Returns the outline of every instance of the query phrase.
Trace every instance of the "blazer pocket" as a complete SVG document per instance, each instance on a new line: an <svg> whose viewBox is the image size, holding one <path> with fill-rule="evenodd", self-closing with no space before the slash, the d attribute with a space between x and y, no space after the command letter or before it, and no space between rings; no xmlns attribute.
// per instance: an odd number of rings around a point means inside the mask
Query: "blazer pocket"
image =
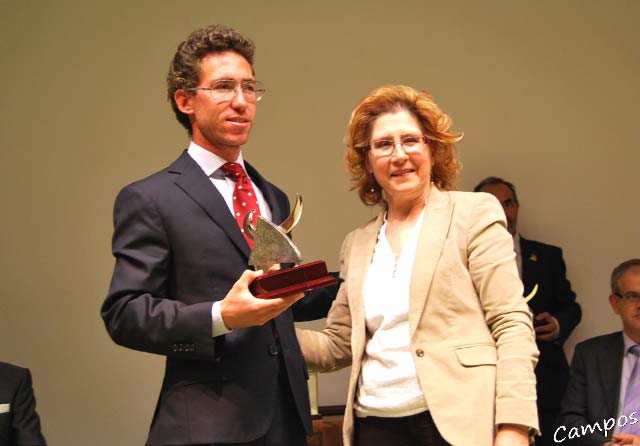
<svg viewBox="0 0 640 446"><path fill-rule="evenodd" d="M468 345L466 346L455 347L455 352L459 361L463 366L470 367L484 365L497 365L497 354L496 347L492 345Z"/></svg>

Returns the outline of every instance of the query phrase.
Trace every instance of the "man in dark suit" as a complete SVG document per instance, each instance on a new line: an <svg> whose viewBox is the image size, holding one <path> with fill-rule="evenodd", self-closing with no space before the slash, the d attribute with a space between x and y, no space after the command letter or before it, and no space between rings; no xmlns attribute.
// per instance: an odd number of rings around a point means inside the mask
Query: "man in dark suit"
<svg viewBox="0 0 640 446"><path fill-rule="evenodd" d="M41 432L40 420L36 410L36 402L32 385L31 375L28 369L5 363L0 361L0 446L38 446L47 444Z"/></svg>
<svg viewBox="0 0 640 446"><path fill-rule="evenodd" d="M589 339L576 345L571 367L571 377L562 404L562 409L559 426L554 433L554 440L559 444L590 446L629 444L640 445L640 351L640 259L631 259L617 266L613 271L611 277L611 292L609 302L614 312L621 317L623 328L622 332L617 332Z"/></svg>
<svg viewBox="0 0 640 446"><path fill-rule="evenodd" d="M269 300L254 298L247 286L262 273L248 270L250 243L238 224L249 208L257 208L261 215L279 225L290 213L287 196L242 159L241 146L247 141L258 103L265 91L255 78L252 64L254 45L247 37L228 27L217 25L195 31L178 47L168 73L168 95L177 118L188 131L192 141L186 151L168 168L124 188L115 200L113 250L116 262L110 289L101 311L108 331L116 343L134 349L167 356L165 374L148 439L148 445L234 444L257 445L304 445L311 428L306 368L294 331L293 321L324 317L337 289L323 290L302 299L302 293Z"/></svg>
<svg viewBox="0 0 640 446"><path fill-rule="evenodd" d="M539 360L535 370L537 382L538 408L539 419L542 436L536 439L538 445L547 446L553 445L552 434L556 427L562 397L569 378L569 366L563 350L564 343L581 319L581 308L575 301L576 297L566 276L566 268L561 248L523 238L517 231L517 222L519 205L514 184L497 177L487 177L474 188L474 192L488 192L495 196L502 205L506 215L508 230L513 236L517 262L526 296L534 295L528 303L534 315L534 320L537 344L540 352Z"/></svg>

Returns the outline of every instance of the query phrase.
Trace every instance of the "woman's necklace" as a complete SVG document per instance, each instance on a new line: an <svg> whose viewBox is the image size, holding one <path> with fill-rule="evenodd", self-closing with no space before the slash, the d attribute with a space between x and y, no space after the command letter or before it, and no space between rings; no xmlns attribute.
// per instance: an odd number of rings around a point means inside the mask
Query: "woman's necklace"
<svg viewBox="0 0 640 446"><path fill-rule="evenodd" d="M399 256L398 256L394 254L394 264L391 278L396 278L397 265L398 265L399 260Z"/></svg>
<svg viewBox="0 0 640 446"><path fill-rule="evenodd" d="M394 257L394 263L392 272L391 277L395 279L397 274L398 266L401 259L404 248L407 243L411 243L414 237L414 233L418 230L418 224L422 221L422 217L424 214L424 206L415 220L407 227L400 229L400 231L404 233L401 239L400 245L397 254L393 248L388 236L387 238L387 242L392 253ZM385 219L387 226L387 236L389 230L389 222L387 219L387 215L385 215Z"/></svg>
<svg viewBox="0 0 640 446"><path fill-rule="evenodd" d="M402 240L399 246L397 246L398 250L397 252L394 250L389 239L387 239L387 243L389 244L389 248L393 256L393 268L391 276L392 278L396 278L397 271L398 269L398 265L402 257L402 253L404 249L406 243L411 237L411 230L409 230L407 234L402 237Z"/></svg>

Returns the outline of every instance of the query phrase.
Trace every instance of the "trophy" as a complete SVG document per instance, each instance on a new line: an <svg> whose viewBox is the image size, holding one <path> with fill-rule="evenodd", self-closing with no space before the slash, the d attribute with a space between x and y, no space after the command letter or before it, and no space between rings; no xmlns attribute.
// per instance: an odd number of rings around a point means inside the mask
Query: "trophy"
<svg viewBox="0 0 640 446"><path fill-rule="evenodd" d="M317 261L300 265L302 258L300 251L293 243L287 234L295 227L301 218L302 210L302 197L298 194L291 214L279 227L263 217L258 215L256 226L252 224L255 211L251 211L245 216L243 224L245 233L254 241L254 246L248 263L256 269L266 271L275 264L292 263L297 266L263 274L252 282L249 288L256 298L273 298L297 292L304 292L338 283L336 278L328 274L326 265L324 261Z"/></svg>

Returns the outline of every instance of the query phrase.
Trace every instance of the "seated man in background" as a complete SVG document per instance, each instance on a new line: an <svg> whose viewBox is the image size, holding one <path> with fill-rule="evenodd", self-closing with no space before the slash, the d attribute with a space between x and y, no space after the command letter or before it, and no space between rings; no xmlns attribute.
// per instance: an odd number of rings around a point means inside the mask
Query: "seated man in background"
<svg viewBox="0 0 640 446"><path fill-rule="evenodd" d="M542 436L536 439L537 446L550 446L555 444L552 438L553 433L556 428L560 405L569 377L569 367L563 348L564 343L581 319L581 308L575 301L576 295L566 277L566 268L561 248L523 238L517 231L519 204L514 184L498 177L487 177L474 188L474 192L486 192L495 196L502 205L506 215L508 230L514 238L514 245L519 273L524 285L525 296L531 295L537 284L537 291L528 303L534 315L537 346L540 352L539 360L535 372L537 381L538 413Z"/></svg>
<svg viewBox="0 0 640 446"><path fill-rule="evenodd" d="M5 363L0 361L0 446L36 446L45 445L46 441L41 432L40 420L36 410L36 403L30 373L28 369Z"/></svg>
<svg viewBox="0 0 640 446"><path fill-rule="evenodd" d="M554 433L555 444L564 444L585 446L616 445L640 445L640 363L638 359L640 355L640 294L640 259L631 259L617 266L613 271L611 277L611 292L609 302L614 312L619 315L624 330L592 338L577 344L571 367L571 377L562 404L560 424Z"/></svg>

